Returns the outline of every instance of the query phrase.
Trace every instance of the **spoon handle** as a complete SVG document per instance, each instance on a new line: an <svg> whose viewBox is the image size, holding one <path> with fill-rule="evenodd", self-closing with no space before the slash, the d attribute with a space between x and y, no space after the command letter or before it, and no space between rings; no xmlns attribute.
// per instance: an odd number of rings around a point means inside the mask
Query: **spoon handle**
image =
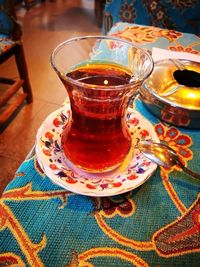
<svg viewBox="0 0 200 267"><path fill-rule="evenodd" d="M199 174L195 172L194 172L186 167L184 166L182 162L178 162L178 164L183 170L184 171L193 177L200 180L200 174Z"/></svg>
<svg viewBox="0 0 200 267"><path fill-rule="evenodd" d="M184 64L180 61L177 59L170 58L169 60L172 62L173 62L173 63L178 69L182 71L182 70L186 70L186 68Z"/></svg>

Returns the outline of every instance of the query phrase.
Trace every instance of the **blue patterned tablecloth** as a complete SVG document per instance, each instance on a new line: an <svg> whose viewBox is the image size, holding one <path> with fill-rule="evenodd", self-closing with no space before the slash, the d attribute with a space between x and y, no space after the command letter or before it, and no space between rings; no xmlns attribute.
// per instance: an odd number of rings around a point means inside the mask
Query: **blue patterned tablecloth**
<svg viewBox="0 0 200 267"><path fill-rule="evenodd" d="M50 266L55 267L80 266L127 266L200 266L200 182L190 177L177 167L169 169L158 168L151 178L137 189L119 196L98 198L80 195L67 191L56 185L44 174L38 163L34 148L19 168L14 179L6 188L0 201L0 266ZM156 28L120 23L112 28L111 34L139 43L143 47L150 49L155 46L176 51L184 51L200 55L200 40L197 36ZM200 130L196 130L180 128L163 123L146 110L141 101L138 98L135 102L136 109L153 124L156 132L160 140L167 143L178 152L183 162L192 169L200 173Z"/></svg>

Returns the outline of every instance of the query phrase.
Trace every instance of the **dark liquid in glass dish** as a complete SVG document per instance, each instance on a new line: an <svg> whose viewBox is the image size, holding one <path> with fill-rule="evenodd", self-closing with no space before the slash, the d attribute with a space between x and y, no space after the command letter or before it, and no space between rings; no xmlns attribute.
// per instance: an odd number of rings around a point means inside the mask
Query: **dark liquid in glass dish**
<svg viewBox="0 0 200 267"><path fill-rule="evenodd" d="M80 82L79 84L75 82L62 79L70 98L71 108L71 120L62 133L62 145L64 152L68 159L77 166L88 171L99 172L106 170L113 169L113 166L119 166L121 162L126 158L131 146L131 138L127 128L124 117L128 99L129 99L127 86L131 77L127 70L116 65L100 64L89 65L87 64L76 69L67 74L68 77ZM110 86L120 86L124 86L123 89L110 88Z"/></svg>

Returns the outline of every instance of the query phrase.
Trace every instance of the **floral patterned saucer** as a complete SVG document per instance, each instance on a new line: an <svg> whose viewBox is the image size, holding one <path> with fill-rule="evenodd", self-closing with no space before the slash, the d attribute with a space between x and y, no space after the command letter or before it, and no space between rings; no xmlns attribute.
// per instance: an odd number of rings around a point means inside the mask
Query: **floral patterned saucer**
<svg viewBox="0 0 200 267"><path fill-rule="evenodd" d="M94 174L89 173L79 170L71 163L66 158L61 147L61 134L66 123L68 123L70 114L70 105L67 104L49 115L42 124L38 131L36 139L36 153L39 164L47 176L55 183L68 190L79 194L98 197L118 195L132 190L144 183L152 174L156 170L157 165L149 160L137 149L133 145L133 149L127 157L123 164L116 170L109 172ZM132 108L128 108L126 118L127 116L127 125L135 143L144 140L151 140L159 142L159 140L152 125L142 116Z"/></svg>

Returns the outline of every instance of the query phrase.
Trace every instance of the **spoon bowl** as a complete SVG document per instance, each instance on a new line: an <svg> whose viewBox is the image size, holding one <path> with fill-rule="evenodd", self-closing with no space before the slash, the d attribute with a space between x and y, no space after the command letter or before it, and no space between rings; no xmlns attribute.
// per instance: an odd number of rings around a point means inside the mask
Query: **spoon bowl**
<svg viewBox="0 0 200 267"><path fill-rule="evenodd" d="M142 141L137 144L136 147L137 148L149 159L155 163L161 166L166 167L172 167L176 165L177 165L182 168L182 170L189 174L190 175L195 178L200 179L200 174L196 173L184 166L175 150L174 150L170 147L166 145L161 143L157 143L149 141Z"/></svg>

